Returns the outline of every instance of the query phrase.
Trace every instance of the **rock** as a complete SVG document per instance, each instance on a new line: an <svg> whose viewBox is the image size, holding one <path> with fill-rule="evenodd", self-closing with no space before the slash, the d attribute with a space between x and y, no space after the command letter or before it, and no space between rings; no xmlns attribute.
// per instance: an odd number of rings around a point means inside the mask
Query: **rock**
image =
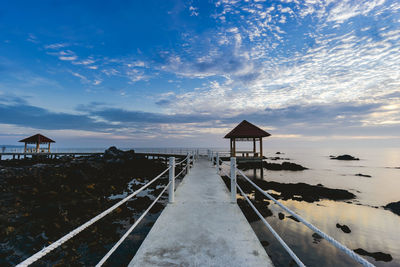
<svg viewBox="0 0 400 267"><path fill-rule="evenodd" d="M318 235L320 234L314 233L312 235L313 239L313 243L317 244L323 239L322 236Z"/></svg>
<svg viewBox="0 0 400 267"><path fill-rule="evenodd" d="M275 160L273 161L280 160L291 160L288 158L282 158L278 156L276 157L269 157L264 159Z"/></svg>
<svg viewBox="0 0 400 267"><path fill-rule="evenodd" d="M341 225L338 223L337 222L336 227L341 229L344 233L349 233L351 232L350 228L346 225Z"/></svg>
<svg viewBox="0 0 400 267"><path fill-rule="evenodd" d="M297 222L299 222L299 220L293 216L292 215L287 217Z"/></svg>
<svg viewBox="0 0 400 267"><path fill-rule="evenodd" d="M355 174L355 176L364 177L371 178L372 176L371 175L367 175L359 173L357 174Z"/></svg>
<svg viewBox="0 0 400 267"><path fill-rule="evenodd" d="M345 155L341 155L336 157L332 156L329 158L336 160L359 160L359 158L356 158L350 155L346 154Z"/></svg>
<svg viewBox="0 0 400 267"><path fill-rule="evenodd" d="M282 220L286 217L285 216L283 213L279 212L278 215L279 219Z"/></svg>
<svg viewBox="0 0 400 267"><path fill-rule="evenodd" d="M265 247L269 245L269 242L264 240L262 241L261 242L262 246Z"/></svg>
<svg viewBox="0 0 400 267"><path fill-rule="evenodd" d="M125 152L113 147L104 152L107 158L102 155L95 155L79 157L63 157L55 159L40 157L26 159L1 161L2 167L0 171L0 225L5 225L0 231L0 240L6 244L0 253L0 265L11 265L30 256L31 252L40 250L51 241L57 240L62 233L62 229L73 229L116 203L119 199L109 198L113 195L127 195L156 176L167 167L165 163L136 156L133 150ZM83 239L72 239L67 246L65 254L51 256L54 258L47 264L54 265L62 258L67 262L73 263L82 262L83 257L91 257L100 250L94 246L105 247L111 247L119 237L121 231L127 230L130 222L134 222L134 215L141 214L153 200L158 189L162 190L168 179L166 175L156 181L138 196L108 215L108 219L94 225L91 231L87 231L86 235L90 235L91 240L82 233ZM168 198L161 198L150 212L155 215L149 217L148 222L155 221L159 213L165 206ZM88 255L79 253L82 240L88 241ZM140 243L146 235L146 229L139 237ZM14 251L23 251L15 255ZM106 162L112 160L112 165Z"/></svg>
<svg viewBox="0 0 400 267"><path fill-rule="evenodd" d="M391 211L396 214L400 216L400 201L396 202L394 202L390 203L385 206L384 205L384 209L390 210Z"/></svg>
<svg viewBox="0 0 400 267"><path fill-rule="evenodd" d="M259 162L240 162L238 165L239 168L244 170L253 169L258 169L262 167L268 170L280 171L281 170L296 171L300 171L305 170L308 168L301 166L301 165L289 162L284 162L280 164L278 163L271 163L264 161L263 160L262 164Z"/></svg>
<svg viewBox="0 0 400 267"><path fill-rule="evenodd" d="M123 151L118 149L114 146L111 147L106 150L105 150L104 154L104 158L107 159L119 157L122 157L124 153Z"/></svg>
<svg viewBox="0 0 400 267"><path fill-rule="evenodd" d="M252 222L260 220L259 216L255 213L253 209L249 206L246 200L242 199L237 199L237 203L244 214L246 218L249 222ZM253 204L261 214L264 218L268 217L273 215L272 211L268 208L268 202L258 201L254 201Z"/></svg>
<svg viewBox="0 0 400 267"><path fill-rule="evenodd" d="M381 252L372 252L372 253L365 250L361 248L357 248L359 249L355 249L354 252L360 255L365 256L369 256L373 258L377 261L381 261L388 262L392 261L393 258L392 257L390 254L388 254Z"/></svg>
<svg viewBox="0 0 400 267"><path fill-rule="evenodd" d="M277 152L274 154L281 155L279 154L284 154L284 153L277 151L279 152Z"/></svg>

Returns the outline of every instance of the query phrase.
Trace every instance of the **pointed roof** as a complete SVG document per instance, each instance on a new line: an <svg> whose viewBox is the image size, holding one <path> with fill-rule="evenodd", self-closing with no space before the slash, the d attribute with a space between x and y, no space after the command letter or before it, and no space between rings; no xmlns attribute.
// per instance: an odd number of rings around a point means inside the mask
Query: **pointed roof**
<svg viewBox="0 0 400 267"><path fill-rule="evenodd" d="M267 132L245 120L244 120L227 134L224 138L252 138L267 137L271 135Z"/></svg>
<svg viewBox="0 0 400 267"><path fill-rule="evenodd" d="M44 143L56 143L53 140L40 134L37 134L30 137L21 140L18 142L31 143L29 144Z"/></svg>

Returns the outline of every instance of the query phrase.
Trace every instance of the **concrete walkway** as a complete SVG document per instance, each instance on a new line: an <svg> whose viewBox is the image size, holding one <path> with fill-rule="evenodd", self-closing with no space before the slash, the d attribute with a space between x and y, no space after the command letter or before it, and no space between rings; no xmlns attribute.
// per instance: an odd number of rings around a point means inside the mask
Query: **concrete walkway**
<svg viewBox="0 0 400 267"><path fill-rule="evenodd" d="M198 159L189 173L184 179L176 191L175 203L167 205L130 263L129 266L251 266L273 266L270 259L241 211L237 205L230 203L229 193L221 178L216 173L216 169L211 167L211 163L204 159Z"/></svg>

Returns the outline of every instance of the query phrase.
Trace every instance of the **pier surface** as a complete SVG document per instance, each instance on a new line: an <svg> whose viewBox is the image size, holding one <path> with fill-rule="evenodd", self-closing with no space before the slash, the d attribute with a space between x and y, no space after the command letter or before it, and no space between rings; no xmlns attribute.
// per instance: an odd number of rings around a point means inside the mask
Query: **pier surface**
<svg viewBox="0 0 400 267"><path fill-rule="evenodd" d="M237 204L230 203L230 194L222 180L216 173L216 169L212 167L210 162L201 158L196 161L193 167L175 192L175 202L166 206L132 260L128 266L255 266L273 266L272 262Z"/></svg>

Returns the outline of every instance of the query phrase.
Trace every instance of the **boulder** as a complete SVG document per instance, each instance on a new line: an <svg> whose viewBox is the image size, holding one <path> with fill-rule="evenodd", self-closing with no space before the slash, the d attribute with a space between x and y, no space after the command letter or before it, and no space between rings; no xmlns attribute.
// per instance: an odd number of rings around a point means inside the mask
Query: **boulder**
<svg viewBox="0 0 400 267"><path fill-rule="evenodd" d="M361 248L358 248L353 251L362 256L368 256L372 257L377 261L382 261L387 262L392 261L392 256L389 254L388 254L381 252L372 252L372 253L365 250Z"/></svg>
<svg viewBox="0 0 400 267"><path fill-rule="evenodd" d="M350 228L346 225L341 225L338 223L337 222L336 227L340 229L345 233L349 233L351 232Z"/></svg>
<svg viewBox="0 0 400 267"><path fill-rule="evenodd" d="M355 176L364 177L370 178L373 176L369 175L358 173L359 174L355 174Z"/></svg>
<svg viewBox="0 0 400 267"><path fill-rule="evenodd" d="M114 146L111 147L104 151L104 157L105 159L109 159L114 158L121 157L125 154L124 153L123 151L118 149Z"/></svg>
<svg viewBox="0 0 400 267"><path fill-rule="evenodd" d="M386 209L391 211L396 214L400 216L400 201L396 202L394 202L390 203L383 207Z"/></svg>
<svg viewBox="0 0 400 267"><path fill-rule="evenodd" d="M338 156L337 157L331 156L330 155L330 159L337 160L359 160L359 158L356 158L350 155L346 154Z"/></svg>

